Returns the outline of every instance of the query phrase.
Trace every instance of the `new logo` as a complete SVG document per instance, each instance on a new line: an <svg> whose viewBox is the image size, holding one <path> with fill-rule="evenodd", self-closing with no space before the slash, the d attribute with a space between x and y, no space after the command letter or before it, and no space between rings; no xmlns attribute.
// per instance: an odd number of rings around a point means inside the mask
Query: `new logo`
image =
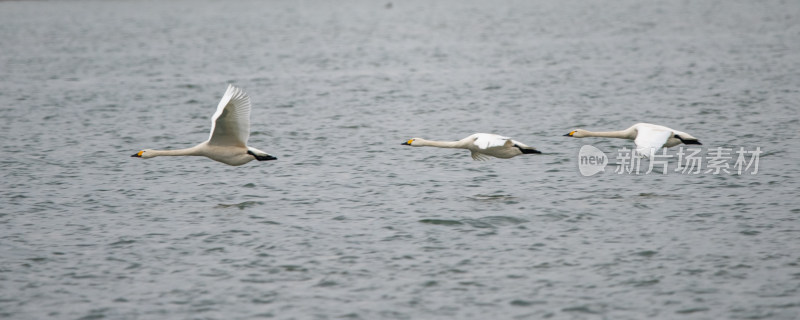
<svg viewBox="0 0 800 320"><path fill-rule="evenodd" d="M608 164L608 157L602 151L595 147L590 145L585 145L581 147L578 156L578 167L582 176L591 176L604 171L605 166Z"/></svg>

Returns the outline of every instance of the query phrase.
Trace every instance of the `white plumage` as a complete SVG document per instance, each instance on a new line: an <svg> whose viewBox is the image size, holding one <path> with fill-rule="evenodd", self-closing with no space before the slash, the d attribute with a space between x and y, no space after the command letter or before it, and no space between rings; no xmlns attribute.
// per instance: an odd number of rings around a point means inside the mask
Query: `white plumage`
<svg viewBox="0 0 800 320"><path fill-rule="evenodd" d="M219 145L246 145L249 138L250 128L250 119L251 103L247 94L241 89L229 84L228 88L222 98L216 110L211 119L211 129L208 141L210 144Z"/></svg>
<svg viewBox="0 0 800 320"><path fill-rule="evenodd" d="M524 154L531 154L542 153L537 150L522 143L500 135L484 133L476 133L458 141L433 141L420 138L413 138L401 144L417 147L422 146L430 146L444 148L457 148L470 150L473 160L487 160L490 156L505 159Z"/></svg>
<svg viewBox="0 0 800 320"><path fill-rule="evenodd" d="M159 150L147 149L140 151L131 157L152 158L158 156L204 156L214 160L234 166L242 165L253 160L265 161L278 159L256 148L246 146L249 138L251 104L248 95L242 90L230 84L211 119L211 130L208 140L190 148L175 150Z"/></svg>
<svg viewBox="0 0 800 320"><path fill-rule="evenodd" d="M682 144L689 144L701 145L700 141L690 134L663 126L647 123L637 123L625 130L620 131L600 132L594 132L581 129L574 130L565 135L576 138L591 137L600 137L619 138L633 140L636 146L636 153L642 156L650 156L663 147L667 148Z"/></svg>

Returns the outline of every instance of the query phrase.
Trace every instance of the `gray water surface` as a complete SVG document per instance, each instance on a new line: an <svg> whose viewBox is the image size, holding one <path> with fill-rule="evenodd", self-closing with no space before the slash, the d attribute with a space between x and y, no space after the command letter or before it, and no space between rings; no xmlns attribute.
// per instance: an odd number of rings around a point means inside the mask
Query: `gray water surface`
<svg viewBox="0 0 800 320"><path fill-rule="evenodd" d="M518 319L797 319L800 312L800 141L800 1L396 1L392 3L369 1L0 1L0 318L20 319ZM714 148L761 150L758 174L615 174L613 166L590 178L578 174L578 148L589 143L613 157L617 149L634 146L627 140L562 137L572 129L621 130L637 122L653 122L691 133L703 142L703 153ZM185 148L207 139L210 117L228 82L245 88L253 102L250 144L280 159L232 167L200 157L141 159L128 157L142 148ZM400 146L411 137L455 141L476 132L492 132L512 137L545 152L506 160L472 161L467 151Z"/></svg>

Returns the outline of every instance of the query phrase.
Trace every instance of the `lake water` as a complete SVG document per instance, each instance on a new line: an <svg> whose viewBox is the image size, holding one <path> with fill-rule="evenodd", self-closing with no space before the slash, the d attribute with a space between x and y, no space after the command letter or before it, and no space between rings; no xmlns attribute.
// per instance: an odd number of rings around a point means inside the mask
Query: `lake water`
<svg viewBox="0 0 800 320"><path fill-rule="evenodd" d="M800 312L800 31L800 1L392 1L77 1L2 1L0 9L0 319L30 319L544 319L797 319ZM691 133L702 141L703 166L715 149L729 150L729 172L683 173L672 168L647 174L619 173L618 150L634 146L628 140L564 137L571 129L622 130L637 122L653 122ZM232 167L203 158L130 158L139 149L187 148L207 138L210 117L229 82L245 88L253 102L250 144L280 159ZM467 151L400 146L410 137L455 141L478 131L507 135L544 151L507 160L473 161ZM603 173L585 177L579 173L577 152L584 144L600 148L612 162ZM733 163L742 149L759 162L739 175Z"/></svg>

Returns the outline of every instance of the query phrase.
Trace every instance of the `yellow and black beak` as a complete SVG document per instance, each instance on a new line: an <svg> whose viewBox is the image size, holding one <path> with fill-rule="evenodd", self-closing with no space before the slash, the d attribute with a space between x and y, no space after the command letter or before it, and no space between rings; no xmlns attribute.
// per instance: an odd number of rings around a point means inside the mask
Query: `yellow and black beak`
<svg viewBox="0 0 800 320"><path fill-rule="evenodd" d="M135 154L131 155L131 157L137 157L141 158L144 151L140 151Z"/></svg>
<svg viewBox="0 0 800 320"><path fill-rule="evenodd" d="M413 141L413 139L411 139L407 141L402 143L401 145L411 145L411 144Z"/></svg>
<svg viewBox="0 0 800 320"><path fill-rule="evenodd" d="M569 137L573 136L573 134L577 131L573 131L569 132L570 133L563 135L566 136L571 136Z"/></svg>

